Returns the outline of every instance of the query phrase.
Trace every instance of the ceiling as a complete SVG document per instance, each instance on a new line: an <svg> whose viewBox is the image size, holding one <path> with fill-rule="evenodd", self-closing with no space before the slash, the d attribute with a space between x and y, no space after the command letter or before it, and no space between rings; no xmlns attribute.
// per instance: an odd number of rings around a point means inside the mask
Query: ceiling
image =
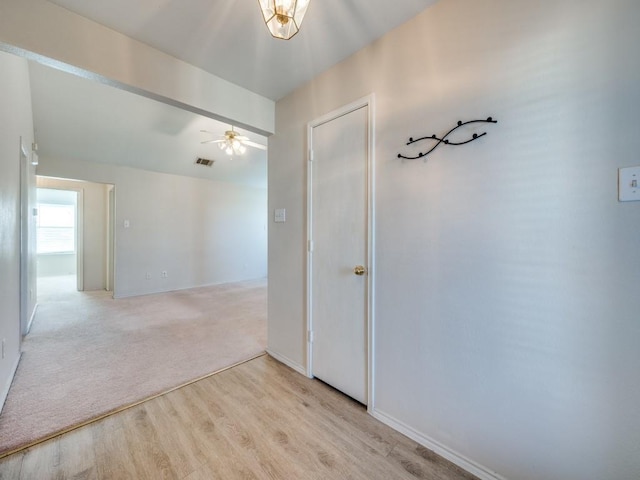
<svg viewBox="0 0 640 480"><path fill-rule="evenodd" d="M30 71L35 134L41 159L49 158L128 166L148 170L265 188L267 181L267 151L247 147L247 152L240 156L228 156L214 144L203 145L201 142L223 134L231 126L214 120L122 90L44 66L30 61ZM240 130L240 133L257 143L267 145L267 138L260 135ZM198 157L215 160L213 167L206 167L194 164ZM203 134L200 130L211 130L215 135Z"/></svg>
<svg viewBox="0 0 640 480"><path fill-rule="evenodd" d="M278 40L271 37L263 21L257 0L115 0L103 1L71 0L51 0L56 4L205 70L224 79L271 99L278 100L320 73L349 56L434 3L433 0L312 0L299 33L289 41Z"/></svg>
<svg viewBox="0 0 640 480"><path fill-rule="evenodd" d="M52 2L254 92L274 100L280 99L318 74L344 59L433 4L437 0L397 0L390 8L388 0L312 0L300 32L288 42L272 38L263 22L257 0L122 0L97 1L77 0L52 0ZM41 158L47 157L121 165L181 175L266 187L267 177L267 152L250 148L246 155L229 157L214 145L203 145L199 142L212 138L199 132L207 129L220 137L229 125L108 86L33 63L30 65L35 129ZM198 156L215 160L213 167L195 166ZM249 132L239 131L257 143L266 144L267 138Z"/></svg>

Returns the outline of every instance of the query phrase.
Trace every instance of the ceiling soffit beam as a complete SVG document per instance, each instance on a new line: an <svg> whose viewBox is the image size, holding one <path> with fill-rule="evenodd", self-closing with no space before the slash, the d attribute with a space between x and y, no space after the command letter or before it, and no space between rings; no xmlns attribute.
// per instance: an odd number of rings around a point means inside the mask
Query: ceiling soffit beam
<svg viewBox="0 0 640 480"><path fill-rule="evenodd" d="M1 0L0 5L0 50L16 54L63 71L132 92L150 98L266 136L273 134L275 126L275 102L234 84L122 34L44 0Z"/></svg>

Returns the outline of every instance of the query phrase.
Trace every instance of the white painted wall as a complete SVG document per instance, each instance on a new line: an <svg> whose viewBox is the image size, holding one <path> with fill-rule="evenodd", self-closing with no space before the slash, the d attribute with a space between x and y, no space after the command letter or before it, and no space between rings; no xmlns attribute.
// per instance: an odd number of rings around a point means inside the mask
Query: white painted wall
<svg viewBox="0 0 640 480"><path fill-rule="evenodd" d="M0 5L0 50L19 52L35 60L63 70L129 90L197 113L224 121L263 134L273 133L274 119L274 102L148 46L142 43L45 0L1 0Z"/></svg>
<svg viewBox="0 0 640 480"><path fill-rule="evenodd" d="M27 62L15 56L0 52L0 339L5 341L4 357L0 359L0 406L3 404L19 359L21 331L20 320L20 250L21 246L20 201L21 180L20 175L20 138L28 150L33 140L33 126ZM29 270L35 264L35 254L28 246L27 266ZM35 170L29 165L26 169L28 173L27 185L31 186ZM35 307L35 297L27 300L28 317ZM35 292L34 279L30 278L27 284Z"/></svg>
<svg viewBox="0 0 640 480"><path fill-rule="evenodd" d="M266 190L206 180L101 164L41 158L38 175L77 179L94 182L115 184L116 212L115 244L116 254L115 277L115 297L122 297L266 277ZM169 277L161 278L161 271L167 271ZM124 227L124 220L129 220L129 228ZM151 273L151 280L146 280L146 273Z"/></svg>
<svg viewBox="0 0 640 480"><path fill-rule="evenodd" d="M46 277L57 276L76 275L77 269L77 259L76 254L70 253L65 253L61 254L39 254L37 262L37 271L38 277Z"/></svg>
<svg viewBox="0 0 640 480"><path fill-rule="evenodd" d="M640 29L640 3L634 0L488 1L444 0L276 104L276 135L270 138L269 209L287 208L287 223L269 225L269 349L299 366L304 362L305 206L305 123L373 91L376 96L376 327L375 414L485 478L495 476L521 480L558 479L571 480L640 478L640 247L640 203L617 202L617 167L640 164L639 108L640 104ZM458 121L491 116L500 122L482 129L488 136L461 147L441 147L424 161L400 161L396 156L409 136L444 133Z"/></svg>
<svg viewBox="0 0 640 480"><path fill-rule="evenodd" d="M37 181L37 187L81 191L83 202L82 236L83 240L83 282L85 291L98 290L104 290L106 286L107 225L107 191L109 186L101 183L85 182L38 176ZM39 268L38 275L46 275L54 265L46 265L54 262L52 255L39 255L38 264ZM72 259L67 261L76 261Z"/></svg>

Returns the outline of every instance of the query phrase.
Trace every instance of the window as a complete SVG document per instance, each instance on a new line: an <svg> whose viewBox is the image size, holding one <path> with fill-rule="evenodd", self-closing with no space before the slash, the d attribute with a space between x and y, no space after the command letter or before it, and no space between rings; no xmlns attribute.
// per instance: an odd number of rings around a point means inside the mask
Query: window
<svg viewBox="0 0 640 480"><path fill-rule="evenodd" d="M75 241L75 205L43 204L43 203L38 204L37 253L42 254L67 253L75 253L76 248Z"/></svg>

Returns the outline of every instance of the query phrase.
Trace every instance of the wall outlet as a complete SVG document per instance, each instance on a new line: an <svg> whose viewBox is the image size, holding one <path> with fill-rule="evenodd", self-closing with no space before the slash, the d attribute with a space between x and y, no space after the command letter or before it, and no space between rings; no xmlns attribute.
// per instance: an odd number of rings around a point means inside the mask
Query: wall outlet
<svg viewBox="0 0 640 480"><path fill-rule="evenodd" d="M167 278L168 276L168 272L164 270L161 273L161 277L163 278Z"/></svg>
<svg viewBox="0 0 640 480"><path fill-rule="evenodd" d="M145 276L146 280L150 280L151 278L151 273L149 273L147 272Z"/></svg>
<svg viewBox="0 0 640 480"><path fill-rule="evenodd" d="M282 208L280 208L274 210L274 222L277 223L282 223L286 222L286 209Z"/></svg>

